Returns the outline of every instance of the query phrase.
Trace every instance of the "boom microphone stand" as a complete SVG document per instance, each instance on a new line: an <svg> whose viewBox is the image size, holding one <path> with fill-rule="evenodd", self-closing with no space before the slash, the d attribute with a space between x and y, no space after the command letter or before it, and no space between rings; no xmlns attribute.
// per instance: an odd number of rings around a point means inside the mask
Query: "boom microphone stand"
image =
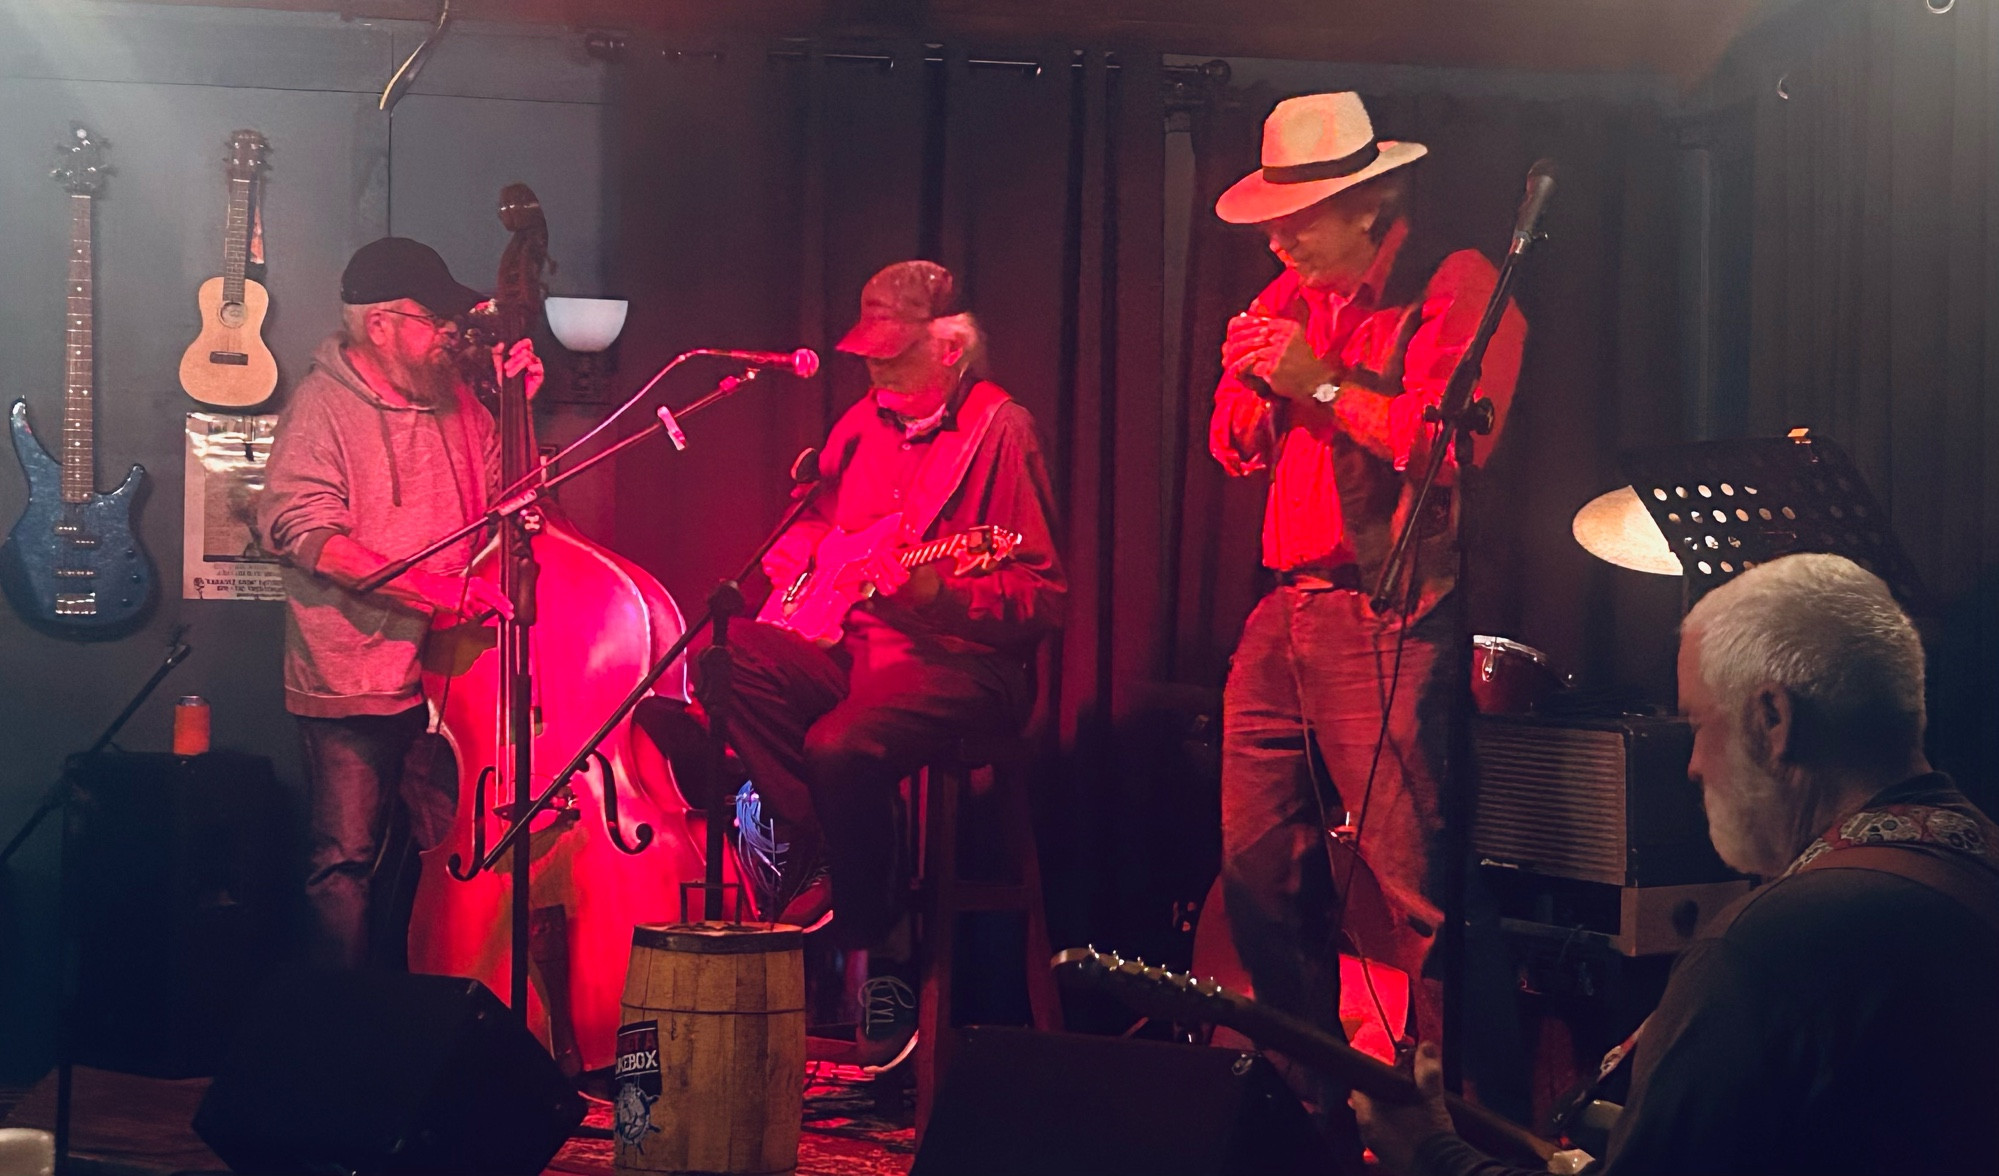
<svg viewBox="0 0 1999 1176"><path fill-rule="evenodd" d="M1454 457L1458 476L1458 569L1454 592L1459 621L1452 630L1453 656L1461 655L1470 628L1470 508L1477 477L1474 435L1490 434L1495 422L1491 400L1475 396L1484 356L1508 303L1518 265L1538 235L1537 224L1555 185L1553 160L1543 158L1530 167L1510 244L1475 334L1453 369L1440 404L1425 411L1425 419L1440 426L1414 499L1369 600L1377 614L1399 607L1416 586L1402 583L1426 503L1434 491L1447 453ZM1468 673L1458 673L1451 695L1448 723L1447 795L1442 804L1445 832L1445 915L1438 945L1443 954L1443 1038L1453 1044L1444 1059L1446 1081L1454 1090L1459 1084L1462 980L1466 829L1472 780L1470 719L1473 707Z"/></svg>
<svg viewBox="0 0 1999 1176"><path fill-rule="evenodd" d="M168 638L169 649L163 661L119 713L85 751L68 756L61 775L37 808L0 853L0 869L6 864L47 817L58 810L62 812L58 853L57 914L57 1085L54 1124L55 1171L60 1176L67 1176L71 1169L69 1150L73 1084L72 1039L76 1013L71 939L76 917L71 873L73 864L71 804L78 762L101 753L171 671L191 653L191 646L183 640L186 625L175 625Z"/></svg>
<svg viewBox="0 0 1999 1176"><path fill-rule="evenodd" d="M708 712L710 737L720 749L726 738L726 725L732 701L728 624L744 608L739 582L755 574L768 551L814 501L820 489L817 448L808 448L793 462L792 477L798 485L792 505L732 579L723 581L711 594L706 611L666 650L541 794L528 804L524 816L514 821L506 834L466 873L459 875L460 860L454 855L450 863L454 875L466 877L493 866L512 844L520 843L532 815L547 806L624 718L641 702L660 677L677 662L704 626L713 627L714 642L703 656L703 703ZM708 802L705 830L705 877L701 883L683 883L683 889L698 888L704 892L704 920L717 923L723 916L722 866L727 785L719 776ZM650 830L642 827L637 835L640 849L650 841Z"/></svg>
<svg viewBox="0 0 1999 1176"><path fill-rule="evenodd" d="M515 786L512 803L501 813L510 827L489 851L484 846L484 821L474 826L474 861L469 867L454 853L447 863L453 877L463 882L494 867L509 849L516 855L512 893L509 1003L519 1017L527 1017L529 974L530 874L529 843L524 833L601 743L683 651L700 625L692 626L545 790L525 804L522 797L533 778L529 638L526 626L533 623L532 546L520 516L560 485L658 432L666 432L678 450L687 446L678 421L713 405L758 378L756 365L719 382L713 391L676 413L661 405L653 423L552 476L548 471L645 396L665 375L687 359L702 355L749 355L698 348L674 357L606 420L545 463L524 472L483 516L384 566L356 584L358 593L372 592L431 556L491 527L497 529L509 547L502 565L503 581L516 618L503 624L501 650ZM605 815L612 843L625 853L637 854L650 845L652 830L642 825L628 844L617 821L614 789L606 791ZM709 903L720 917L719 851L711 853L707 871L717 886ZM817 368L817 357L803 351L791 360L794 373L804 376ZM720 837L720 825L711 819L709 841ZM716 604L713 600L701 624L714 619ZM757 555L757 561L777 537L774 533ZM725 621L717 633L726 642Z"/></svg>

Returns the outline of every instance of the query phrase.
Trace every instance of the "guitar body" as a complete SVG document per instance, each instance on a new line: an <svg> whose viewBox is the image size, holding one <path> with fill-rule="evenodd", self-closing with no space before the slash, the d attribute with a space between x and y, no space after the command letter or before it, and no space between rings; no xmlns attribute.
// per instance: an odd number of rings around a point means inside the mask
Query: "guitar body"
<svg viewBox="0 0 1999 1176"><path fill-rule="evenodd" d="M134 502L146 475L142 466L134 465L122 483L110 493L93 493L85 502L65 503L61 495L61 465L45 451L30 427L25 401L12 406L10 425L14 448L28 483L29 500L0 551L0 585L17 611L33 624L81 639L102 639L122 635L141 619L154 588L154 572L133 528Z"/></svg>
<svg viewBox="0 0 1999 1176"><path fill-rule="evenodd" d="M244 408L261 403L274 392L278 376L276 361L260 334L269 309L269 295L262 283L243 278L243 297L240 303L225 302L225 277L217 276L205 281L196 295L202 322L201 332L185 351L179 367L180 382L187 395L203 403L228 408Z"/></svg>
<svg viewBox="0 0 1999 1176"><path fill-rule="evenodd" d="M912 547L904 546L903 515L895 512L857 532L831 531L821 540L806 571L791 584L771 593L756 619L788 628L825 648L841 641L845 616L853 606L873 594L874 587L867 575L873 560L890 557L909 569L946 559L954 561L953 575L965 576L989 572L1012 558L1023 536L996 526L982 525Z"/></svg>
<svg viewBox="0 0 1999 1176"><path fill-rule="evenodd" d="M789 628L824 648L842 640L844 618L850 609L869 594L870 586L861 573L876 552L895 549L903 516L898 512L884 517L864 530L851 533L834 530L827 535L816 550L812 565L802 578L785 590L773 591L756 619Z"/></svg>

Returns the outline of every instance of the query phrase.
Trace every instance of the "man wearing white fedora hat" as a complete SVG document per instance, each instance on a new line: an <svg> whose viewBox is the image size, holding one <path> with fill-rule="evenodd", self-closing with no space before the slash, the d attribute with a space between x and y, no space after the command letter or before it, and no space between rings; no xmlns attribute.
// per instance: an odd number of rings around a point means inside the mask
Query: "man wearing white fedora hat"
<svg viewBox="0 0 1999 1176"><path fill-rule="evenodd" d="M1349 92L1295 97L1279 103L1264 123L1262 166L1225 191L1215 208L1223 221L1257 226L1285 268L1228 327L1210 432L1210 450L1231 475L1269 472L1262 555L1278 584L1249 617L1226 687L1223 770L1224 892L1234 939L1260 997L1337 1032L1339 968L1332 936L1344 929L1362 952L1420 977L1442 919L1439 792L1446 743L1443 713L1452 676L1461 671L1458 610L1438 607L1451 593L1458 568L1455 495L1447 488L1425 507L1403 607L1377 614L1367 595L1414 495L1402 471L1425 460L1436 430L1424 420L1473 333L1497 277L1491 261L1474 250L1452 251L1411 229L1409 165L1428 154L1422 144L1377 139L1359 95ZM1527 325L1509 306L1486 354L1479 392L1492 400L1503 423L1518 369ZM1366 910L1351 868L1330 869L1326 830L1339 824L1379 883L1381 910ZM1434 980L1414 985L1419 1034L1435 1038L1443 1003ZM1479 440L1481 459L1497 435Z"/></svg>

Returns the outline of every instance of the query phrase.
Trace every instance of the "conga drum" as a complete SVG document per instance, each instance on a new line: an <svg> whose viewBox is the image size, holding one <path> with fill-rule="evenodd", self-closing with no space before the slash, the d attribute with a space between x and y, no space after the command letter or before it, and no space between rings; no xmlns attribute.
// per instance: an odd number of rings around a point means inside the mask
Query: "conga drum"
<svg viewBox="0 0 1999 1176"><path fill-rule="evenodd" d="M1474 635L1472 641L1471 689L1478 711L1483 714L1524 714L1532 711L1565 686L1563 678L1553 669L1546 655L1533 647L1506 638L1487 635Z"/></svg>
<svg viewBox="0 0 1999 1176"><path fill-rule="evenodd" d="M773 1176L795 1172L802 1117L805 1035L802 933L797 927L766 928L696 923L636 927L623 999L615 1066L615 1170L621 1173L718 1173Z"/></svg>

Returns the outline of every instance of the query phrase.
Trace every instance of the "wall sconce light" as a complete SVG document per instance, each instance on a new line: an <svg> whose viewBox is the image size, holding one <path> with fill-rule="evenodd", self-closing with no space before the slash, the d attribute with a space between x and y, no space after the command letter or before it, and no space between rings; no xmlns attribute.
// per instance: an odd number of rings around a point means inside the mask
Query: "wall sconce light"
<svg viewBox="0 0 1999 1176"><path fill-rule="evenodd" d="M603 355L617 341L627 317L628 301L623 299L550 297L544 300L544 310L550 328L559 343L576 357L569 399L590 402L601 398L603 377L616 366Z"/></svg>

